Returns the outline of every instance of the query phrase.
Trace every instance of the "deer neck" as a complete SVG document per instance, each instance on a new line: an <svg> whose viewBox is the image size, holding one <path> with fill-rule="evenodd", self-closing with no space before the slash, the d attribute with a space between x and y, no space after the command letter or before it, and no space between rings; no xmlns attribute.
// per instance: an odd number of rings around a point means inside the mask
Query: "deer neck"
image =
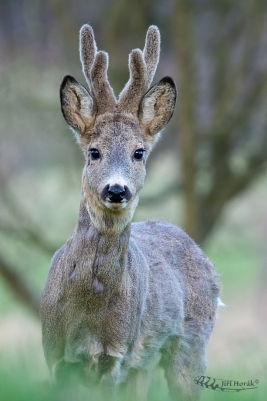
<svg viewBox="0 0 267 401"><path fill-rule="evenodd" d="M88 200L83 197L80 207L79 217L77 229L83 233L82 236L88 246L88 250L90 254L90 268L92 276L91 285L92 292L99 293L103 292L107 293L118 291L121 285L124 276L127 250L128 250L130 234L130 222L124 225L120 224L120 229L114 229L114 225L105 221L100 226L100 216L96 217L96 210L93 211L88 203ZM97 225L95 223L97 219Z"/></svg>

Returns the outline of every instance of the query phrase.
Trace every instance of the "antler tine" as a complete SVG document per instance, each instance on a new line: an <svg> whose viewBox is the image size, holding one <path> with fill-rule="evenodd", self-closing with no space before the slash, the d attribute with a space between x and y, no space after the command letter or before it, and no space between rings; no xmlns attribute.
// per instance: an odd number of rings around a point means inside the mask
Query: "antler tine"
<svg viewBox="0 0 267 401"><path fill-rule="evenodd" d="M86 24L84 25L83 25L80 31L80 58L82 65L83 72L87 82L87 83L90 89L91 87L91 71L94 61L97 50L96 42L95 42L93 29L90 25Z"/></svg>
<svg viewBox="0 0 267 401"><path fill-rule="evenodd" d="M94 37L94 32L90 25L86 24L82 26L80 33L80 57L84 75L90 90L93 93L97 103L97 110L98 114L102 114L106 112L112 112L116 105L116 100L112 89L109 84L107 76L108 60L108 54L102 51L98 51Z"/></svg>
<svg viewBox="0 0 267 401"><path fill-rule="evenodd" d="M128 82L125 86L123 90L120 94L118 104L118 111L123 111L129 113L134 113L138 111L139 103L142 95L146 90L147 75L146 72L146 65L144 60L142 51L139 49L135 49L130 53L129 58L129 67L130 77Z"/></svg>
<svg viewBox="0 0 267 401"><path fill-rule="evenodd" d="M97 102L98 114L102 114L106 112L113 112L116 105L116 99L113 90L110 85L108 81L107 73L108 65L108 53L101 51L97 51L95 58L94 63L91 70L91 77L93 85L94 92Z"/></svg>
<svg viewBox="0 0 267 401"><path fill-rule="evenodd" d="M118 108L119 111L125 111L131 113L136 113L138 110L140 100L149 87L153 79L158 64L160 49L160 34L158 28L153 25L149 27L146 37L145 46L143 52L138 49L132 51L129 57L129 63L130 79L122 91L119 97Z"/></svg>
<svg viewBox="0 0 267 401"><path fill-rule="evenodd" d="M147 70L147 85L149 89L149 87L152 81L158 64L160 52L160 34L159 30L156 26L152 25L151 25L148 30L147 32L144 50L143 49L144 59L146 64Z"/></svg>

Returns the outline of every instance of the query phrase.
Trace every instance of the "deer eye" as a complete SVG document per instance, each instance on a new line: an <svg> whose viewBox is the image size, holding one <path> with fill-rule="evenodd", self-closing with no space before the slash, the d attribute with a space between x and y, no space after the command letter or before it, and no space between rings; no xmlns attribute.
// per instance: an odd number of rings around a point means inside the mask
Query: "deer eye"
<svg viewBox="0 0 267 401"><path fill-rule="evenodd" d="M142 160L144 155L145 150L143 149L137 149L134 153L134 159L138 160Z"/></svg>
<svg viewBox="0 0 267 401"><path fill-rule="evenodd" d="M93 148L89 150L91 159L94 160L96 160L100 158L100 153L97 149Z"/></svg>

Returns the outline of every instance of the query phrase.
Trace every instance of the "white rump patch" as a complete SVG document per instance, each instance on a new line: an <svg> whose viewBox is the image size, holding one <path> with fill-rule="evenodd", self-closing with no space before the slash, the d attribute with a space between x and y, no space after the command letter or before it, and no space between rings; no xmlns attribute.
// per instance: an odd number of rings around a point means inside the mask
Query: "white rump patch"
<svg viewBox="0 0 267 401"><path fill-rule="evenodd" d="M219 309L221 307L226 307L226 303L225 305L220 298L217 299Z"/></svg>
<svg viewBox="0 0 267 401"><path fill-rule="evenodd" d="M221 308L225 308L227 305L223 303L221 299L219 297L217 298L217 302L218 310L217 308L216 318L220 317L219 316L219 311Z"/></svg>

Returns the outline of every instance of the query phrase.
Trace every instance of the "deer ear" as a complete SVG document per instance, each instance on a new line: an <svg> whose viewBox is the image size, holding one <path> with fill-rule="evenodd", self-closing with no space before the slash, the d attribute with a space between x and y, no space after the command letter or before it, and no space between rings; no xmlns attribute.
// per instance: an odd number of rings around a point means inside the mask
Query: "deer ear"
<svg viewBox="0 0 267 401"><path fill-rule="evenodd" d="M69 126L72 128L79 142L81 142L81 137L85 132L87 127L92 124L95 118L94 102L91 96L85 88L76 81L73 77L69 76L65 76L60 87L60 91L61 109L64 117Z"/></svg>
<svg viewBox="0 0 267 401"><path fill-rule="evenodd" d="M141 124L145 129L151 136L155 136L169 121L172 116L175 106L177 93L175 84L172 78L168 77L165 77L156 84L146 93L141 101L139 109L139 119Z"/></svg>

